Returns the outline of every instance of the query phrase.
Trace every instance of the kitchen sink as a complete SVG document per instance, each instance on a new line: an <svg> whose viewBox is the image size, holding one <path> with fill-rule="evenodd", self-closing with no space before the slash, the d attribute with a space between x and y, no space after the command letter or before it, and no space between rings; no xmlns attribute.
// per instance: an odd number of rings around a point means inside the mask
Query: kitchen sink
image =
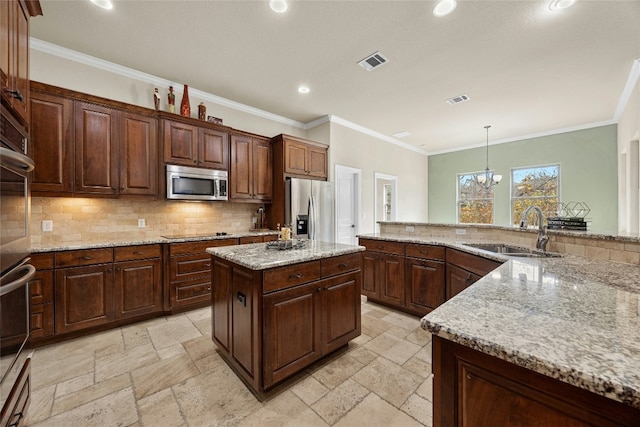
<svg viewBox="0 0 640 427"><path fill-rule="evenodd" d="M516 257L540 258L549 257L560 257L560 254L554 253L544 252L536 249L532 249L516 246L498 243L466 243L462 245L486 251Z"/></svg>

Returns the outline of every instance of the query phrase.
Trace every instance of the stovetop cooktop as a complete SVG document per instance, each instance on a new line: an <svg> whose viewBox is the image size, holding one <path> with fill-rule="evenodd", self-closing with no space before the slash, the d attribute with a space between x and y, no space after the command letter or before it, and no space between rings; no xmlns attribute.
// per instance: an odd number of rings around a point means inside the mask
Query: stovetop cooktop
<svg viewBox="0 0 640 427"><path fill-rule="evenodd" d="M229 234L226 232L212 232L210 233L202 233L184 234L186 233L179 234L163 235L162 238L172 239L189 238L211 237L214 236L225 236Z"/></svg>

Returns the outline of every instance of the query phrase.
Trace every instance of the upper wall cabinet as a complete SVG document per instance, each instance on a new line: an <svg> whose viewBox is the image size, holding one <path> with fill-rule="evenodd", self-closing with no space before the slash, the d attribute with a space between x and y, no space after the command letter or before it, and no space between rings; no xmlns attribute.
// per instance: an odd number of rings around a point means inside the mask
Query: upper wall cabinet
<svg viewBox="0 0 640 427"><path fill-rule="evenodd" d="M287 176L292 176L315 179L327 179L328 161L328 146L288 135L281 134L275 137L273 141L276 147L276 151L281 158L276 157L276 162L282 162L283 168L283 173Z"/></svg>
<svg viewBox="0 0 640 427"><path fill-rule="evenodd" d="M13 0L5 1L0 1L0 85L2 102L13 110L22 123L28 128L29 124L29 21L31 16L42 15L42 11L38 1Z"/></svg>
<svg viewBox="0 0 640 427"><path fill-rule="evenodd" d="M33 174L32 189L35 196L67 196L75 194L86 196L98 195L114 197L125 196L158 196L157 121L152 110L128 108L124 105L38 83L32 82L31 117L32 127L28 149L38 166Z"/></svg>
<svg viewBox="0 0 640 427"><path fill-rule="evenodd" d="M210 125L204 125L195 124L193 119L163 119L164 163L223 170L228 170L229 160L229 135L225 128L215 128Z"/></svg>
<svg viewBox="0 0 640 427"><path fill-rule="evenodd" d="M230 186L230 199L235 201L254 202L260 203L271 202L272 196L272 187L273 171L272 166L273 152L270 140L256 135L233 133L231 137L231 153L229 182Z"/></svg>

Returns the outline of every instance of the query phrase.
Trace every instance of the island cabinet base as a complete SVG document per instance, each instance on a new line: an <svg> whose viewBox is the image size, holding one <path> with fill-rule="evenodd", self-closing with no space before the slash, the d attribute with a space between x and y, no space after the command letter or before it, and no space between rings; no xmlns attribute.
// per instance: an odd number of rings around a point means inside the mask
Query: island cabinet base
<svg viewBox="0 0 640 427"><path fill-rule="evenodd" d="M259 398L266 392L300 372L322 357L342 347L361 334L361 253L356 253L300 263L264 270L252 270L213 255L212 338L222 356L226 361Z"/></svg>
<svg viewBox="0 0 640 427"><path fill-rule="evenodd" d="M640 422L640 410L613 400L532 371L447 340L434 336L433 340L434 406L433 427L492 427L496 426L513 427L549 427L553 426L580 427L638 426Z"/></svg>

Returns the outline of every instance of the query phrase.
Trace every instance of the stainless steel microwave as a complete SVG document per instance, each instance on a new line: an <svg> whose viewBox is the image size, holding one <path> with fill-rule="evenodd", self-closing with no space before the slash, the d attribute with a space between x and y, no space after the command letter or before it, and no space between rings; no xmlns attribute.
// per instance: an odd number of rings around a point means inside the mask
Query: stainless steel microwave
<svg viewBox="0 0 640 427"><path fill-rule="evenodd" d="M205 201L228 200L228 175L227 171L214 170L173 165L166 165L166 175L167 199L178 200L198 200Z"/></svg>

